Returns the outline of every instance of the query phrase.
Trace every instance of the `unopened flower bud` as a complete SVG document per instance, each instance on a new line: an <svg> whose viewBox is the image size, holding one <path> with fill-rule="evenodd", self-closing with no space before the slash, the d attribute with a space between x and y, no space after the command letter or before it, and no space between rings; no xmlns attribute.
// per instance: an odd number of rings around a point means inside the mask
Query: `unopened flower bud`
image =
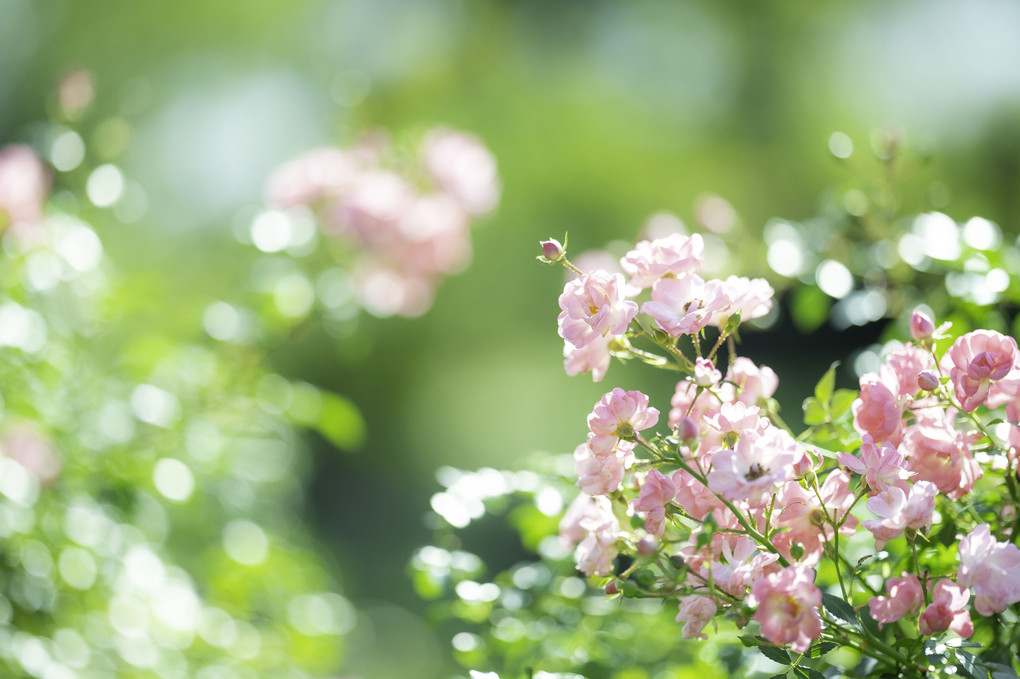
<svg viewBox="0 0 1020 679"><path fill-rule="evenodd" d="M927 392L931 392L937 390L939 386L939 381L935 374L931 371L926 370L920 373L917 378L917 383L920 389Z"/></svg>
<svg viewBox="0 0 1020 679"><path fill-rule="evenodd" d="M642 556L649 556L655 553L658 549L658 542L653 535L646 535L640 539L637 544L637 552Z"/></svg>
<svg viewBox="0 0 1020 679"><path fill-rule="evenodd" d="M790 554L793 560L799 561L804 554L805 550L804 546L799 543L795 542L790 545Z"/></svg>
<svg viewBox="0 0 1020 679"><path fill-rule="evenodd" d="M680 569L685 566L685 562L684 557L678 554L669 556L669 561L675 568Z"/></svg>
<svg viewBox="0 0 1020 679"><path fill-rule="evenodd" d="M688 416L681 419L677 425L677 436L682 443L687 444L694 442L698 437L699 433L697 424L694 419Z"/></svg>
<svg viewBox="0 0 1020 679"><path fill-rule="evenodd" d="M616 580L612 580L604 587L605 594L610 595L614 595L620 593L620 589Z"/></svg>
<svg viewBox="0 0 1020 679"><path fill-rule="evenodd" d="M912 314L910 321L910 328L912 337L916 341L922 341L930 338L935 331L935 327L932 319L926 314L916 309Z"/></svg>
<svg viewBox="0 0 1020 679"><path fill-rule="evenodd" d="M541 242L542 256L547 260L551 262L558 262L564 255L563 246L555 239L546 240Z"/></svg>

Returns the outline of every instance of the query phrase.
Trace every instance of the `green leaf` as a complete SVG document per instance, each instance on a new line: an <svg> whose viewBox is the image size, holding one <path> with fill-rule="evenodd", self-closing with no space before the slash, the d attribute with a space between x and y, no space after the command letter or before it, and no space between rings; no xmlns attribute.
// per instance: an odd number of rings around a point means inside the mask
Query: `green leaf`
<svg viewBox="0 0 1020 679"><path fill-rule="evenodd" d="M820 657L839 647L839 644L832 642L821 642L815 645L810 649L809 656L812 658Z"/></svg>
<svg viewBox="0 0 1020 679"><path fill-rule="evenodd" d="M764 644L758 646L758 650L766 657L771 660L780 664L790 665L791 661L789 653L785 650L772 645Z"/></svg>
<svg viewBox="0 0 1020 679"><path fill-rule="evenodd" d="M827 593L823 593L822 596L824 608L834 616L842 620L851 624L858 629L863 628L856 613L851 605L845 601L837 597Z"/></svg>
<svg viewBox="0 0 1020 679"><path fill-rule="evenodd" d="M803 402L804 418L804 423L812 426L822 424L829 419L822 404L815 397L809 397Z"/></svg>
<svg viewBox="0 0 1020 679"><path fill-rule="evenodd" d="M330 392L321 391L322 401L318 418L313 424L316 430L341 450L348 452L352 452L360 447L364 441L366 430L365 424L360 412L353 402L346 398Z"/></svg>
<svg viewBox="0 0 1020 679"><path fill-rule="evenodd" d="M788 676L789 672L785 671L771 676L769 679L784 679Z"/></svg>
<svg viewBox="0 0 1020 679"><path fill-rule="evenodd" d="M815 386L814 394L820 403L824 404L828 404L832 397L835 384L835 371L839 364L839 361L833 363Z"/></svg>
<svg viewBox="0 0 1020 679"><path fill-rule="evenodd" d="M755 636L751 635L740 635L738 639L744 647L758 647L761 643Z"/></svg>
<svg viewBox="0 0 1020 679"><path fill-rule="evenodd" d="M853 403L858 397L858 393L856 390L844 389L838 389L834 393L830 410L832 419L837 420L849 412Z"/></svg>
<svg viewBox="0 0 1020 679"><path fill-rule="evenodd" d="M796 666L793 668L795 676L799 677L802 679L825 679L824 675L820 672L812 668L801 666Z"/></svg>

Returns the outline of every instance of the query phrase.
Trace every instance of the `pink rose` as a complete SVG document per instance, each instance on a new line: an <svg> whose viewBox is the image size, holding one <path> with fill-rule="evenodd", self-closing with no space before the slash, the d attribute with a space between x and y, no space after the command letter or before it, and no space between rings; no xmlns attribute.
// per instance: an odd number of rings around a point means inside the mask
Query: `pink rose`
<svg viewBox="0 0 1020 679"><path fill-rule="evenodd" d="M662 537L665 527L665 506L671 503L677 494L677 485L672 479L653 469L649 471L641 487L638 498L631 502L631 507L645 518L645 528L649 533L658 537Z"/></svg>
<svg viewBox="0 0 1020 679"><path fill-rule="evenodd" d="M609 334L620 335L625 333L630 322L638 312L638 305L634 302L623 298L624 280L622 275L597 270L567 282L559 299L559 305L562 310L558 317L559 335L579 349L595 339Z"/></svg>
<svg viewBox="0 0 1020 679"><path fill-rule="evenodd" d="M973 587L976 596L975 607L979 613L987 616L1004 610L1010 604L1020 601L1020 550L1014 544L996 541L991 535L989 526L981 523L959 542L960 565L957 574L957 583L964 587Z"/></svg>
<svg viewBox="0 0 1020 679"><path fill-rule="evenodd" d="M891 389L888 384L875 373L868 373L860 377L860 397L852 403L853 422L855 429L863 435L870 435L875 442L888 442L898 446L902 435L902 422L903 408L897 395L898 385Z"/></svg>
<svg viewBox="0 0 1020 679"><path fill-rule="evenodd" d="M696 234L689 236L677 233L651 241L641 241L620 260L621 267L631 277L630 285L640 290L650 287L663 276L698 272L702 264L701 255L704 248L703 236Z"/></svg>
<svg viewBox="0 0 1020 679"><path fill-rule="evenodd" d="M956 394L964 411L969 413L985 401L992 383L1001 379L1010 372L1017 360L1017 344L1014 339L991 330L977 330L959 337L947 353L953 365L950 374Z"/></svg>
<svg viewBox="0 0 1020 679"><path fill-rule="evenodd" d="M564 367L566 374L573 376L582 373L591 372L593 382L600 382L605 376L611 362L611 355L609 346L613 336L600 336L595 338L583 347L578 348L568 341L564 341Z"/></svg>
<svg viewBox="0 0 1020 679"><path fill-rule="evenodd" d="M967 589L951 582L948 578L937 581L932 594L932 602L922 613L919 620L919 630L922 635L936 635L951 629L963 638L969 638L973 633L973 627L971 619L966 607L970 595Z"/></svg>
<svg viewBox="0 0 1020 679"><path fill-rule="evenodd" d="M878 622L880 627L884 624L896 622L908 614L920 609L924 602L924 597L921 583L915 575L903 571L901 578L889 578L886 584L886 589L889 597L878 596L870 599L869 604L871 615Z"/></svg>
<svg viewBox="0 0 1020 679"><path fill-rule="evenodd" d="M590 442L592 449L598 454L608 454L613 450L620 439L629 439L639 432L654 426L658 422L659 412L655 407L649 407L649 397L638 391L625 391L618 387L604 395L587 418L588 426L593 436Z"/></svg>
<svg viewBox="0 0 1020 679"><path fill-rule="evenodd" d="M743 433L734 449L724 448L716 450L712 459L713 468L707 477L709 488L729 501L745 501L752 507L763 506L779 485L792 478L794 463L800 459L803 449L783 430L769 429L762 434L751 431Z"/></svg>
<svg viewBox="0 0 1020 679"><path fill-rule="evenodd" d="M692 595L680 598L680 606L676 621L685 623L682 632L682 637L686 639L695 638L707 638L702 631L707 624L715 615L718 609L714 599L710 596Z"/></svg>
<svg viewBox="0 0 1020 679"><path fill-rule="evenodd" d="M659 327L673 337L696 333L709 325L715 313L722 310L728 302L722 290L720 281L711 281L707 283L695 274L683 274L678 277L661 279L654 284L652 291L652 300L643 304L641 311L651 315Z"/></svg>
<svg viewBox="0 0 1020 679"><path fill-rule="evenodd" d="M737 357L731 364L726 376L726 380L736 385L739 391L738 399L749 405L757 405L760 400L772 397L778 387L778 377L774 371L767 366L756 366L753 361L745 357Z"/></svg>
<svg viewBox="0 0 1020 679"><path fill-rule="evenodd" d="M849 453L842 452L837 455L838 462L849 469L865 477L866 482L873 492L881 492L892 486L896 486L906 490L906 484L905 480L915 473L907 471L905 457L898 452L897 448L888 442L884 442L879 446L875 445L870 436L864 434L860 451L862 456L858 458Z"/></svg>
<svg viewBox="0 0 1020 679"><path fill-rule="evenodd" d="M752 594L758 606L753 618L760 623L762 635L775 644L788 645L796 652L802 653L807 651L814 640L820 637L822 629L818 608L821 604L821 592L814 584L814 570L801 565L793 565L778 572L765 575L753 583Z"/></svg>

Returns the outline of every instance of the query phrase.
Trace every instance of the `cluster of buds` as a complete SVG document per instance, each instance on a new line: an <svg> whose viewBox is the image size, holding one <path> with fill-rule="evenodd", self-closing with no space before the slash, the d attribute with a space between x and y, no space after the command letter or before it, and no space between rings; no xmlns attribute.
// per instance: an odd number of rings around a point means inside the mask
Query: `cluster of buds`
<svg viewBox="0 0 1020 679"><path fill-rule="evenodd" d="M314 150L281 165L267 181L266 195L269 206L282 210L313 209L322 233L343 243L353 258L352 274L360 304L376 315L419 316L429 308L440 277L461 271L469 262L471 254L469 228L474 218L494 210L501 191L494 157L475 136L441 127L428 132L411 167L398 167L398 155L383 134L369 135L351 149L331 147Z"/></svg>
<svg viewBox="0 0 1020 679"><path fill-rule="evenodd" d="M1020 554L1011 525L995 530L980 515L961 511L983 473L1001 473L1008 492L1007 505L1020 506L1017 470L1020 430L1020 359L1014 339L983 329L960 336L941 357L937 348L948 326L936 329L930 317L916 311L910 324L914 341L890 352L879 371L861 376L859 397L845 390L840 407L833 402L832 370L816 391L827 428L844 427L841 451L812 444L816 426L796 437L779 418L773 397L779 381L773 370L736 355L735 333L741 321L765 315L772 305L772 290L765 281L736 278L706 281L699 277L701 237L678 235L640 243L619 262L626 274L575 270L563 251L543 244L543 257L576 271L560 296L559 335L564 338L567 373L591 371L597 381L605 375L611 356L634 359L681 374L670 404L667 430L654 434L660 415L645 393L616 388L605 394L588 417L589 435L573 454L581 492L559 524L562 541L575 549L579 570L601 580L608 593L677 601L683 637L703 637L706 624L722 615L743 626L756 621L765 640L804 654L822 639L905 665L908 659L863 626L842 624L860 614L854 604L856 584L877 624L906 621L917 638L953 632L965 638L972 635L971 607L985 617L1020 601ZM926 565L924 547L941 516L955 516L961 529L956 563ZM839 591L825 593L815 577L823 558L836 570ZM849 541L869 540L871 563L852 565L846 554ZM898 562L890 553L900 554L910 569L878 586L880 575ZM996 429L988 424L1003 405L1007 422ZM717 367L724 346L728 355L726 370ZM822 605L830 595L845 605ZM650 299L636 299L650 288Z"/></svg>

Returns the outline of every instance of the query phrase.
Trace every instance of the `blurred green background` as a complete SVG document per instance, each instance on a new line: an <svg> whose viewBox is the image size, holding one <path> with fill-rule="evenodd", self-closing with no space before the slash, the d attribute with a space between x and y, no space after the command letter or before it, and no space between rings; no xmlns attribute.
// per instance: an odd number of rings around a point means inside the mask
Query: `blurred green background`
<svg viewBox="0 0 1020 679"><path fill-rule="evenodd" d="M721 195L735 207L741 226L721 272L768 276L779 288L784 279L768 269L760 236L769 218L808 219L827 201L827 191L875 170L869 158L876 130L895 129L918 156L925 183L917 208L943 210L960 221L978 213L1016 235L1020 172L1020 6L1006 0L823 3L798 0L697 2L576 0L252 0L246 3L4 0L0 5L0 142L25 141L53 103L53 86L72 68L89 69L97 83L89 147L95 165L106 149L144 194L144 208L126 220L108 210L90 217L110 254L124 270L147 273L154 286L173 291L175 306L145 315L144 322L195 328L210 300L230 298L247 286L252 253L244 252L232 234L260 206L263 182L275 165L310 147L351 141L356 132L377 125L411 135L439 123L477 133L497 156L505 194L498 211L473 233L474 259L469 271L444 281L431 312L419 319L376 319L365 314L338 334L310 324L271 348L271 368L351 398L365 414L368 436L358 452L342 453L313 436L314 464L306 476L307 519L328 547L345 592L363 611L349 647L347 673L354 677L446 676L448 642L429 630L405 574L408 556L429 534L422 520L442 465L512 467L532 451L569 452L585 435L584 417L601 393L616 385L669 397L672 385L642 369L613 367L602 385L564 375L555 321L562 274L535 262L538 240L570 233L571 253L635 239L648 215L666 209L696 229L705 196ZM878 338L881 325L798 335L783 309L773 334L749 338L744 353L775 368L782 378L780 401L793 411L829 363ZM841 161L828 148L834 131L849 135L856 152ZM517 547L509 543L503 558L513 561Z"/></svg>

